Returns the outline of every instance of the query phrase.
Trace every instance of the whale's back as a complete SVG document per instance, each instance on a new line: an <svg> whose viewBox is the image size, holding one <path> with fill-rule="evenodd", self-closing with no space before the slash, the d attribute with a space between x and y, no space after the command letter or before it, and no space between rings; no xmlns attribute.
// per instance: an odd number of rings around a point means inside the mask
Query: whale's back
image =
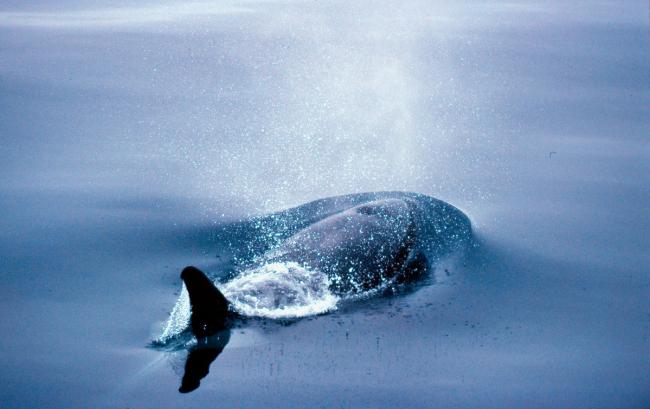
<svg viewBox="0 0 650 409"><path fill-rule="evenodd" d="M404 199L382 199L355 206L325 218L301 230L292 236L281 246L270 253L269 262L293 261L312 269L320 271L329 277L332 289L338 293L355 293L370 290L391 279L401 268L409 255L415 239L414 232L412 208Z"/></svg>

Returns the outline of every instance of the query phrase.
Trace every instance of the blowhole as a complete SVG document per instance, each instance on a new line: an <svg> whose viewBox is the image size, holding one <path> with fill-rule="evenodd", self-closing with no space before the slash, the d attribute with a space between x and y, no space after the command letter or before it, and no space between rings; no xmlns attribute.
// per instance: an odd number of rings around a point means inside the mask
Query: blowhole
<svg viewBox="0 0 650 409"><path fill-rule="evenodd" d="M376 206L362 206L357 208L357 213L367 215L369 216L377 214L377 210L378 210Z"/></svg>

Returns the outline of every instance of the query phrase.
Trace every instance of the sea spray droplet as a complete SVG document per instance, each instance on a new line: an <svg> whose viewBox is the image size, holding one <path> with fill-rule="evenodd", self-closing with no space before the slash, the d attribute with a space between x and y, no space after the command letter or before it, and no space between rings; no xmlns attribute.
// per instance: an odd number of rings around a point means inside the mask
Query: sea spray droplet
<svg viewBox="0 0 650 409"><path fill-rule="evenodd" d="M222 286L222 291L237 312L245 315L269 318L296 318L323 313L335 309L339 298L329 290L330 283L328 277L321 272L308 269L295 262L276 262L266 264L244 272L238 277Z"/></svg>
<svg viewBox="0 0 650 409"><path fill-rule="evenodd" d="M188 327L190 319L191 313L189 294L184 284L183 283L179 298L176 303L164 328L162 333L158 339L158 342L164 343L177 336L183 332Z"/></svg>

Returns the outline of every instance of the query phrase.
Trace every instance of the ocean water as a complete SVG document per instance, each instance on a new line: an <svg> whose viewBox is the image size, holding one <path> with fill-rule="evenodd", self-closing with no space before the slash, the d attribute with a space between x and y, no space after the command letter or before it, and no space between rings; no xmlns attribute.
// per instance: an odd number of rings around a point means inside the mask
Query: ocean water
<svg viewBox="0 0 650 409"><path fill-rule="evenodd" d="M0 4L0 330L0 406L8 408L260 407L643 408L650 407L650 143L650 57L649 4L643 1L380 2L220 1L173 2L9 1ZM232 243L255 239L226 228L236 222L330 196L371 191L411 191L433 196L459 207L471 220L477 245L457 259L440 265L418 288L389 297L374 297L286 324L263 320L236 329L199 389L186 395L177 393L187 351L153 348L181 294L180 269L191 264L227 274L231 269Z"/></svg>

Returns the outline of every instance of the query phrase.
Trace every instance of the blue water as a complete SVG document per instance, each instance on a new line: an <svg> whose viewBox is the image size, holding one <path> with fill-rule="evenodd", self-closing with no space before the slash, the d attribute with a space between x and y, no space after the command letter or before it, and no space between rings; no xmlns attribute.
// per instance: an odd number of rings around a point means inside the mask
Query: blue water
<svg viewBox="0 0 650 409"><path fill-rule="evenodd" d="M650 189L650 40L647 1L453 2L243 2L66 2L8 1L0 5L0 296L0 401L3 407L274 407L643 408L650 406L650 249L648 244ZM470 216L478 245L458 262L437 268L444 278L395 297L369 299L338 311L288 325L252 325L236 330L197 391L183 396L177 392L186 351L164 352L148 346L159 334L181 291L179 273L185 265L217 266L228 245L213 233L228 223L334 195L383 190L415 191L447 201Z"/></svg>

